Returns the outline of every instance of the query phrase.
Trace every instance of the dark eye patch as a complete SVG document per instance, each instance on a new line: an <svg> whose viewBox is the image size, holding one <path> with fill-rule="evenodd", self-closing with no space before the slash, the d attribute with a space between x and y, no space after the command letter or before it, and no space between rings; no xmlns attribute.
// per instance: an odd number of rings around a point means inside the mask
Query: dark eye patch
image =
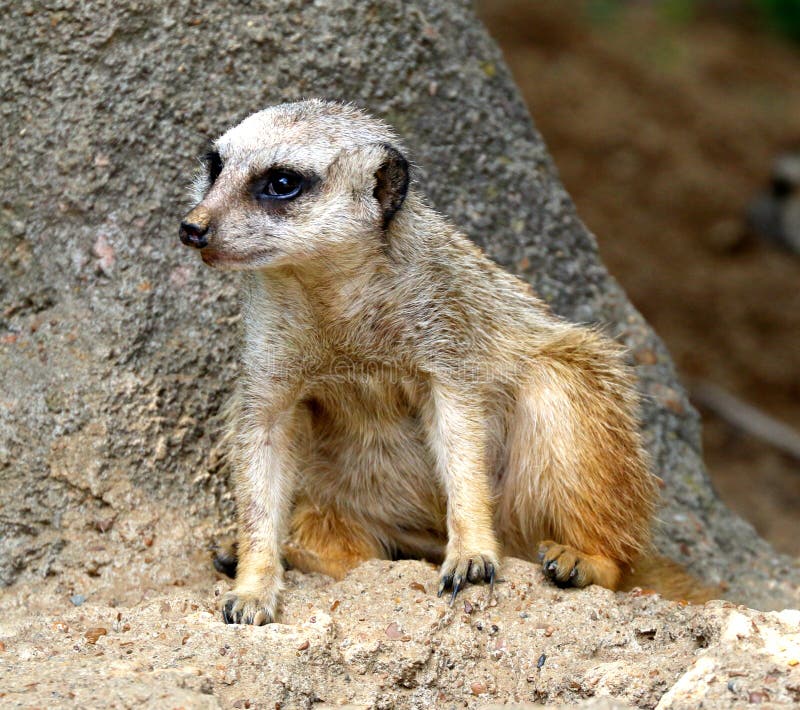
<svg viewBox="0 0 800 710"><path fill-rule="evenodd" d="M310 177L289 168L273 167L254 179L251 185L252 193L256 200L264 204L286 203L298 197L311 187L316 181L315 177Z"/></svg>
<svg viewBox="0 0 800 710"><path fill-rule="evenodd" d="M207 152L204 159L208 172L209 185L213 185L221 173L223 168L223 162L221 157L217 151L213 150Z"/></svg>

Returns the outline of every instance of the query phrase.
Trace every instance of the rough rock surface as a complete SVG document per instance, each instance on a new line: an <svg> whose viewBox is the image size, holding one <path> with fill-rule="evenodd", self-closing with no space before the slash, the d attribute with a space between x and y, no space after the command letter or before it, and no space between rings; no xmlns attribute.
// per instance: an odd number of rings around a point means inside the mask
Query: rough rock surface
<svg viewBox="0 0 800 710"><path fill-rule="evenodd" d="M204 141L263 105L310 95L354 100L396 125L413 153L417 180L434 202L498 261L526 277L557 312L572 320L600 323L630 347L644 394L642 419L655 470L665 482L658 546L710 581L727 581L729 598L765 609L799 605L800 568L776 553L717 499L702 468L696 415L686 400L664 348L599 262L593 238L580 223L499 55L465 2L432 0L189 2L74 0L0 0L0 73L4 94L0 138L0 583L13 586L3 594L0 661L26 666L0 678L0 692L16 691L41 677L41 692L70 687L78 706L96 697L98 677L123 706L160 688L177 705L227 703L241 696L220 691L236 664L222 656L213 663L200 652L230 647L252 656L241 698L265 683L264 695L294 699L315 692L306 676L320 673L327 698L349 697L337 674L351 673L357 702L403 690L404 672L422 689L420 678L437 670L455 683L460 662L477 669L490 646L466 624L447 622L436 635L446 653L425 656L426 625L441 606L420 601L424 614L399 619L416 641L393 641L384 661L341 648L353 625L374 627L371 610L391 607L390 584L366 585L383 566L367 566L341 588L364 589L362 621L329 612L328 598L340 589L316 579L299 580L285 617L299 625L258 630L226 629L205 614L212 599L207 544L231 523L232 502L216 445L215 416L234 379L237 330L236 280L204 268L176 242L176 224L185 207L185 189ZM716 606L703 613L645 600L621 602L600 590L564 595L579 616L601 602L627 635L641 607L680 641L678 629L702 618L722 640L731 611ZM571 618L564 606L563 657L584 658L577 685L611 683L589 672L595 663L585 641L599 633L594 620ZM589 692L556 688L567 675L546 664L525 697L574 699ZM671 674L659 687L663 693L695 658L679 641L659 657ZM91 626L105 626L110 634L56 657L54 643ZM654 704L656 685L602 685L633 703ZM196 662L182 659L185 649L169 629L185 628L198 645ZM505 575L519 587L539 584L531 571L516 566ZM431 572L404 562L396 570L430 587ZM129 648L113 625L117 606L133 628ZM320 614L313 624L301 614L302 594ZM365 668L378 679L371 686L344 668ZM511 675L510 653L487 665ZM788 632L779 617L765 617L777 636ZM49 624L62 617L73 632L55 634ZM306 653L292 646L306 632L312 645ZM180 669L193 662L201 669L196 677ZM71 609L74 595L87 597L85 606ZM293 678L281 691L272 678ZM734 642L717 650L734 655Z"/></svg>

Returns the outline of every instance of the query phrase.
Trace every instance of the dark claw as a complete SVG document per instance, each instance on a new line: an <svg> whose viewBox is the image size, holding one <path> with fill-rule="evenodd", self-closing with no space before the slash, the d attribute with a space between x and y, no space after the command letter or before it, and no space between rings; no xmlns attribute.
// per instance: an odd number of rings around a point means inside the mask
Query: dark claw
<svg viewBox="0 0 800 710"><path fill-rule="evenodd" d="M438 597L441 597L446 589L448 589L452 585L453 581L453 574L449 574L442 577L437 594Z"/></svg>
<svg viewBox="0 0 800 710"><path fill-rule="evenodd" d="M465 582L465 577L461 575L457 575L453 580L453 587L452 596L450 602L450 607L454 604L456 597L459 592L463 587Z"/></svg>
<svg viewBox="0 0 800 710"><path fill-rule="evenodd" d="M480 566L474 566L470 561L470 565L466 576L469 582L474 584L482 581L482 571Z"/></svg>
<svg viewBox="0 0 800 710"><path fill-rule="evenodd" d="M562 589L567 588L573 586L573 580L576 573L577 575L576 568L573 567L568 576L564 577L553 574L551 578L556 585L558 587Z"/></svg>
<svg viewBox="0 0 800 710"><path fill-rule="evenodd" d="M554 576L558 568L558 563L554 560L553 560L545 564L544 569L546 573L550 576Z"/></svg>
<svg viewBox="0 0 800 710"><path fill-rule="evenodd" d="M488 563L486 569L486 581L488 581L490 586L490 596L492 595L494 590L495 576L495 569L493 564Z"/></svg>
<svg viewBox="0 0 800 710"><path fill-rule="evenodd" d="M571 571L569 576L569 580L573 580L577 577L578 571L578 569L576 565Z"/></svg>
<svg viewBox="0 0 800 710"><path fill-rule="evenodd" d="M232 610L236 600L229 600L224 606L222 612L223 618L226 624L231 624L236 623L234 619L233 611Z"/></svg>

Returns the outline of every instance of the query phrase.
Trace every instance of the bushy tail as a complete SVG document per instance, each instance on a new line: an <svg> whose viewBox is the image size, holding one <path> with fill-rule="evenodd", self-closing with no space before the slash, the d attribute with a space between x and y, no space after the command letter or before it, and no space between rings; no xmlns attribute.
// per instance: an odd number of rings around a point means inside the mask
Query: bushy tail
<svg viewBox="0 0 800 710"><path fill-rule="evenodd" d="M688 573L682 566L670 559L659 555L651 554L641 556L623 576L620 586L621 591L629 591L635 588L639 588L645 591L651 590L670 600L701 604L712 599L720 599L722 591L719 587L709 587L702 584L699 580Z"/></svg>

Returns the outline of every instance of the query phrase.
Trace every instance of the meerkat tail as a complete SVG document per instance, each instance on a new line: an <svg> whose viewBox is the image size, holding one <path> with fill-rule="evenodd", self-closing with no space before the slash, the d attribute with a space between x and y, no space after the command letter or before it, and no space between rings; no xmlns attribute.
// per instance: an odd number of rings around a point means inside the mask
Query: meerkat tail
<svg viewBox="0 0 800 710"><path fill-rule="evenodd" d="M673 601L684 601L696 604L701 604L711 600L721 598L721 588L704 586L699 580L687 572L681 565L666 557L655 554L641 556L624 572L620 584L620 591L630 591L637 588L644 590L652 590Z"/></svg>

